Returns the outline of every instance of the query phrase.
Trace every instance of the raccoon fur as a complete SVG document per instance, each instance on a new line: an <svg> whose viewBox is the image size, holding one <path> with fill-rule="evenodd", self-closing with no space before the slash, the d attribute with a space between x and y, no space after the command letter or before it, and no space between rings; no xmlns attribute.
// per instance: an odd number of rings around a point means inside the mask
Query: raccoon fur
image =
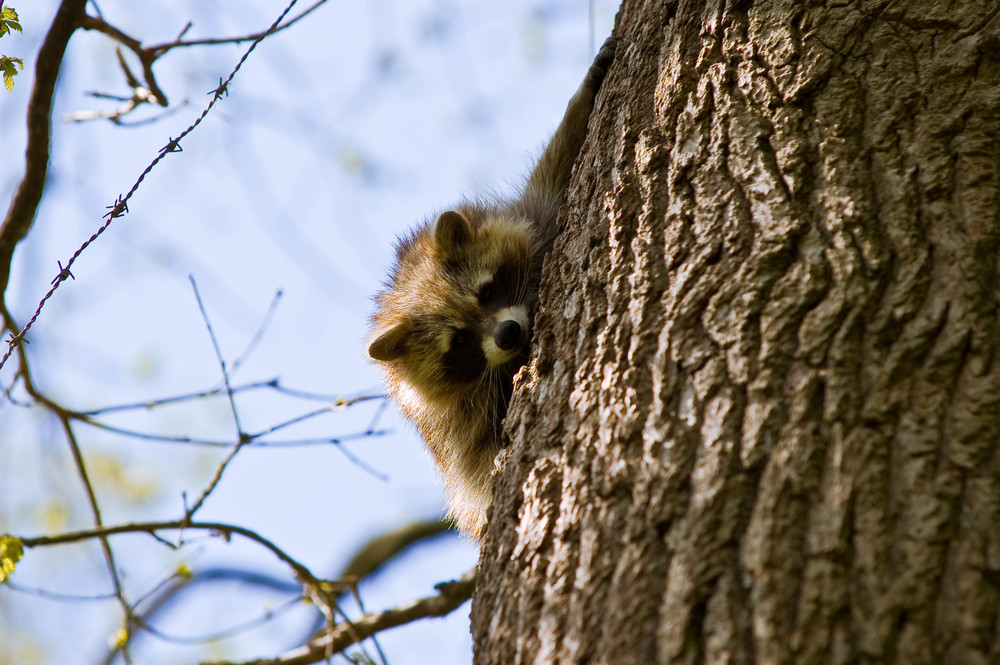
<svg viewBox="0 0 1000 665"><path fill-rule="evenodd" d="M481 535L491 497L490 474L502 445L502 424L512 392L513 376L528 361L542 262L554 240L558 211L565 199L572 168L584 140L595 96L613 59L616 41L610 37L601 49L521 194L512 200L465 201L438 215L435 221L422 224L397 243L395 265L384 289L376 297L367 353L384 369L388 390L419 429L446 483L452 514L461 529L477 539Z"/></svg>

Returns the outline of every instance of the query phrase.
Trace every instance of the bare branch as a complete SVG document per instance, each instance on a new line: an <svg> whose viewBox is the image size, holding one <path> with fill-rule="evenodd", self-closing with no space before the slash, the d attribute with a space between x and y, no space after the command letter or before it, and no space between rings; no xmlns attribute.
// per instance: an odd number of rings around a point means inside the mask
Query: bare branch
<svg viewBox="0 0 1000 665"><path fill-rule="evenodd" d="M192 286L197 303L211 341L222 375L222 379L230 406L237 432L238 445L246 442L247 436L241 426L238 411L234 397L234 393L229 380L229 371L220 346L216 336L193 275L189 275L189 280Z"/></svg>
<svg viewBox="0 0 1000 665"><path fill-rule="evenodd" d="M352 406L369 401L387 399L383 393L363 394L347 397L313 393L283 386L277 378L234 386L232 389L234 393L265 389L270 389L280 394L305 400L334 402L331 406L322 412L347 409ZM134 410L147 410L159 406L221 395L223 388L221 386L182 395L98 408L90 410L71 412L76 416L83 418L115 412Z"/></svg>
<svg viewBox="0 0 1000 665"><path fill-rule="evenodd" d="M203 302L193 275L189 275L189 279L193 288L197 303L213 345L214 351L222 373L222 377L237 433L237 441L228 454L219 466L209 484L196 501L185 513L185 521L190 520L201 507L220 482L223 474L228 466L243 447L252 440L242 429L232 387L229 380L229 374L226 363Z"/></svg>
<svg viewBox="0 0 1000 665"><path fill-rule="evenodd" d="M146 47L138 40L108 22L98 10L97 16L86 15L81 19L80 27L102 33L118 42L117 52L119 63L128 85L133 91L132 97L119 99L126 103L116 109L105 111L82 111L69 114L63 118L78 122L96 119L107 119L117 124L124 124L121 118L145 103L154 103L164 107L169 106L169 101L156 80L152 67L158 59L172 49L181 47L235 44L262 39L288 28L307 16L327 1L319 0L295 17L280 25L274 24L265 31L236 37L211 38L183 41L183 37L193 25L189 21L174 41ZM121 46L128 48L138 59L143 71L143 83L133 74L121 51Z"/></svg>
<svg viewBox="0 0 1000 665"><path fill-rule="evenodd" d="M85 462L70 421L67 417L61 416L60 420L67 438L77 470L84 488L92 513L95 526L99 528L103 526L100 508L86 467ZM114 587L115 592L123 611L125 625L128 629L132 625L134 616L130 605L126 597L118 571L113 551L106 536L98 536L100 541L106 562ZM126 662L130 662L130 656L126 648L122 652Z"/></svg>
<svg viewBox="0 0 1000 665"><path fill-rule="evenodd" d="M202 571L171 575L137 601L134 606L137 612L136 623L144 632L136 632L129 636L128 643L134 647L138 637L148 634L167 642L178 644L198 644L230 637L253 629L274 620L287 611L303 602L302 585L284 580L271 575L232 568L212 568ZM171 607L181 594L200 584L215 581L238 581L244 584L292 594L291 598L279 607L265 609L257 618L236 624L210 634L199 635L174 635L157 628L153 622L159 614ZM115 644L102 661L107 664L113 663L125 644Z"/></svg>
<svg viewBox="0 0 1000 665"><path fill-rule="evenodd" d="M69 419L61 418L62 424L71 449L72 455L85 490L94 519L95 526L99 527L103 526L99 505L80 449ZM114 558L106 539L103 535L100 539L114 580L117 593L121 597L121 585L114 562Z"/></svg>
<svg viewBox="0 0 1000 665"><path fill-rule="evenodd" d="M231 524L212 522L187 522L181 520L157 522L131 523L112 526L105 526L53 535L32 537L18 537L24 547L28 548L73 543L127 533L143 533L155 536L161 531L177 531L181 532L195 530L208 531L224 536L227 540L234 535L238 535L257 543L270 551L292 569L297 579L304 584L317 586L321 585L320 580L313 575L308 568L290 556L268 539L249 529Z"/></svg>
<svg viewBox="0 0 1000 665"><path fill-rule="evenodd" d="M35 77L27 113L28 135L24 175L3 222L0 226L0 295L6 292L14 248L26 235L32 224L45 187L48 164L51 129L51 110L55 86L69 39L79 25L84 14L85 0L62 0L37 57Z"/></svg>
<svg viewBox="0 0 1000 665"><path fill-rule="evenodd" d="M232 440L217 440L181 435L170 435L145 432L111 425L86 416L79 421L111 433L138 439L163 443L186 444L215 447L232 447ZM345 434L337 437L325 437L279 440L256 440L271 430L249 435L251 441L248 445L257 448L284 448L326 445L338 446L349 441L387 435L391 431L367 429L361 432ZM44 405L57 413L61 407L51 408L51 401L45 400ZM331 409L323 409L309 415L314 416L326 413ZM352 461L358 462L353 456L349 456Z"/></svg>
<svg viewBox="0 0 1000 665"><path fill-rule="evenodd" d="M259 39L287 29L327 2L327 0L319 0L293 18L280 25L273 26L266 31L237 37L219 38L210 38L182 41L183 36L191 26L189 22L176 40L148 47L144 49L158 57L175 48L208 45L236 44Z"/></svg>
<svg viewBox="0 0 1000 665"><path fill-rule="evenodd" d="M223 388L218 386L209 389L170 397L153 399L145 401L115 405L77 412L82 417L90 417L109 413L136 410L148 410L158 406L202 399L219 395ZM234 393L264 388L278 388L278 378L256 382L232 387Z"/></svg>
<svg viewBox="0 0 1000 665"><path fill-rule="evenodd" d="M231 366L230 374L234 374L242 365L263 338L272 321L278 305L283 295L282 291L278 290L275 294L261 322L245 348L233 362Z"/></svg>
<svg viewBox="0 0 1000 665"><path fill-rule="evenodd" d="M155 100L153 96L145 87L133 88L133 94L130 98L119 99L123 104L113 109L77 111L63 114L60 119L67 122L82 122L99 119L105 119L123 127L134 127L155 122L174 114L185 107L189 100L185 101L151 117L129 122L122 119L141 105ZM94 97L112 98L115 96L105 93L89 93Z"/></svg>
<svg viewBox="0 0 1000 665"><path fill-rule="evenodd" d="M277 657L242 662L238 665L309 665L323 660L379 632L424 618L447 615L462 605L470 598L479 572L474 568L458 580L437 584L438 595L421 598L391 609L364 615L361 619L338 625L309 644ZM216 661L212 665L237 665L228 661Z"/></svg>
<svg viewBox="0 0 1000 665"><path fill-rule="evenodd" d="M149 49L143 48L141 42L108 23L103 18L84 15L79 26L86 30L95 30L107 35L134 53L139 60L143 68L143 75L149 98L145 100L165 107L169 105L168 99L157 83L152 68L158 55ZM135 90L141 87L135 77L130 71L119 49L118 55L119 60L130 86Z"/></svg>
<svg viewBox="0 0 1000 665"><path fill-rule="evenodd" d="M145 620L140 619L139 624L142 629L152 635L164 641L176 644L202 644L216 641L243 633L271 622L294 607L300 605L303 601L301 596L297 596L272 609L268 609L257 617L208 634L187 636L170 634L152 625Z"/></svg>

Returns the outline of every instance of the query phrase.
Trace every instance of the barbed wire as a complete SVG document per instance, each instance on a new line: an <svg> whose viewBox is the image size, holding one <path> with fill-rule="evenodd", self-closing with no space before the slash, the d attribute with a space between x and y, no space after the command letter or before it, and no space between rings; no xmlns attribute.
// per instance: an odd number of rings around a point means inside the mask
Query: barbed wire
<svg viewBox="0 0 1000 665"><path fill-rule="evenodd" d="M128 202L138 189L146 177L169 153L181 151L180 142L196 129L223 96L228 96L228 87L248 57L262 40L275 32L281 22L299 0L291 0L287 6L267 30L257 35L225 80L221 79L218 87L208 93L213 97L200 114L176 139L172 137L145 169L140 174L135 182L124 196L119 195L104 216L107 220L72 254L65 266L58 261L59 270L49 289L41 299L32 316L17 333L11 333L8 339L8 348L0 360L0 369L2 369L17 347L26 341L26 335L39 316L46 303L66 280L72 278L71 268L79 256L104 233L114 220L128 213Z"/></svg>

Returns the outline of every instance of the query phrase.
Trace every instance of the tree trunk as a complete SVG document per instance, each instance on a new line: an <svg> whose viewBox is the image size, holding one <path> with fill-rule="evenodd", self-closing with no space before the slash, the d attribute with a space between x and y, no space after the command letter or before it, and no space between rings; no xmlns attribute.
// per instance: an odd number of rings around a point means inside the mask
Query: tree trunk
<svg viewBox="0 0 1000 665"><path fill-rule="evenodd" d="M532 362L519 378L507 424L512 452L497 480L472 616L477 663L945 663L958 665L1000 663L1000 361L997 357L1000 172L1000 4L979 2L895 1L830 3L762 2L703 3L626 1L619 18L619 51L598 99L556 246L546 265Z"/></svg>

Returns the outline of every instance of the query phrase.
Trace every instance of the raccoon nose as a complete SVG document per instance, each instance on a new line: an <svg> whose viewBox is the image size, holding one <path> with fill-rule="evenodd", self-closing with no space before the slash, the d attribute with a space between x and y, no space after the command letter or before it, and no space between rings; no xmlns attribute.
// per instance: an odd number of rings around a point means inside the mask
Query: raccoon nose
<svg viewBox="0 0 1000 665"><path fill-rule="evenodd" d="M521 327L516 321L510 320L506 320L499 324L494 335L496 346L505 351L514 349L520 340L521 336Z"/></svg>

